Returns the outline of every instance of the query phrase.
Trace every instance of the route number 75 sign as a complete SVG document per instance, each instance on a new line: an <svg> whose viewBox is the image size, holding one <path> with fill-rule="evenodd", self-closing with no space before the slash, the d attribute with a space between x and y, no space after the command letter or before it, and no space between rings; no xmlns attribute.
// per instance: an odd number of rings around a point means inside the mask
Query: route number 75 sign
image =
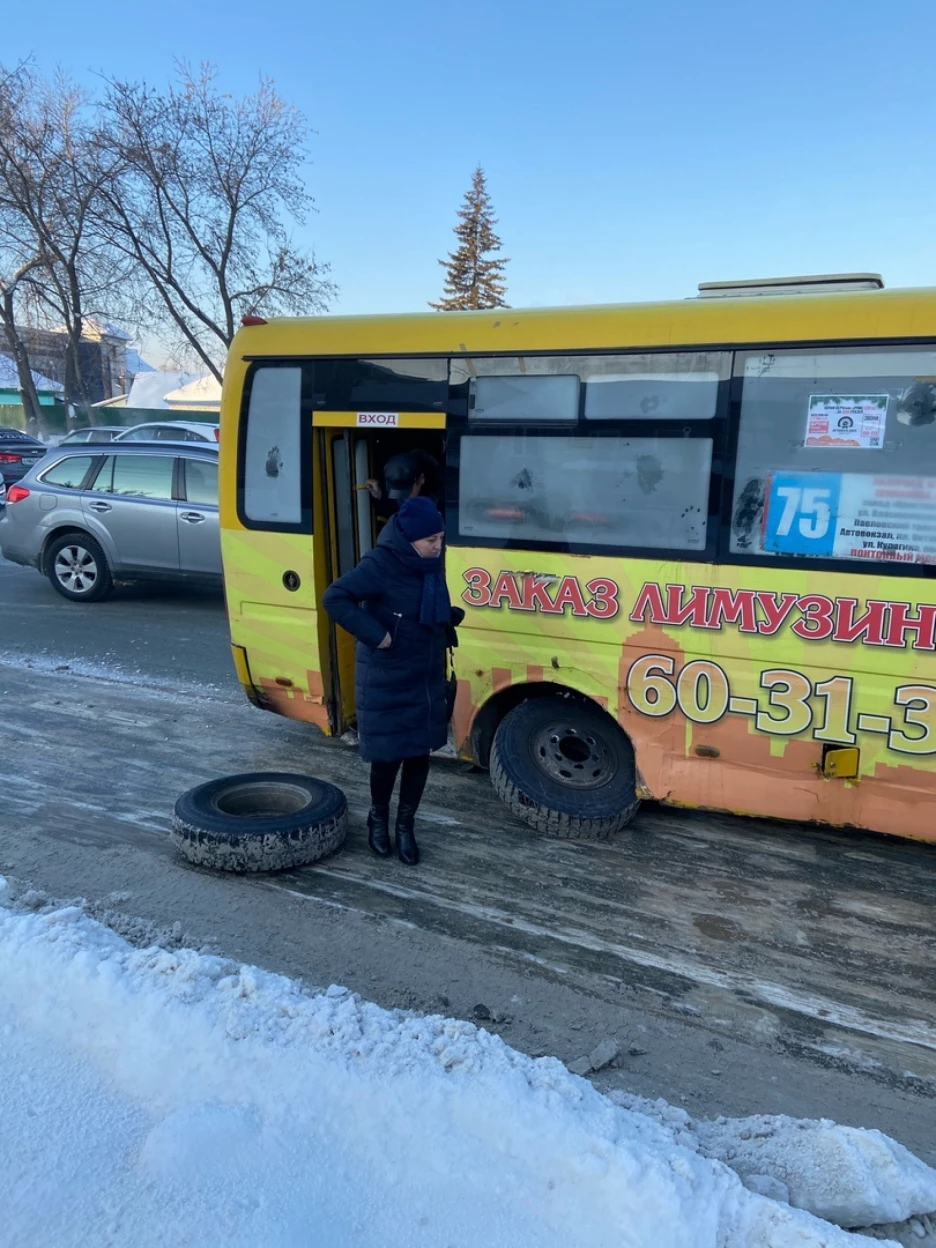
<svg viewBox="0 0 936 1248"><path fill-rule="evenodd" d="M770 493L765 523L764 546L766 550L781 554L827 556L833 553L840 497L841 479L840 474L824 473L795 474L774 473L770 481Z"/></svg>

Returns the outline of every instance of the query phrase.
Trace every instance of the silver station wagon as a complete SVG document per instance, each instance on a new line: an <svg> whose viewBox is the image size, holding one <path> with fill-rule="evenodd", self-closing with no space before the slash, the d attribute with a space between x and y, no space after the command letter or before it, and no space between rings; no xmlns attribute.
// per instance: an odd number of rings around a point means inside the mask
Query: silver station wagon
<svg viewBox="0 0 936 1248"><path fill-rule="evenodd" d="M115 580L151 580L220 585L222 576L218 516L218 450L209 443L180 446L111 443L105 446L79 446L56 448L7 491L6 506L0 512L0 551L8 561L37 568L63 597L77 601L101 601L110 593Z"/></svg>

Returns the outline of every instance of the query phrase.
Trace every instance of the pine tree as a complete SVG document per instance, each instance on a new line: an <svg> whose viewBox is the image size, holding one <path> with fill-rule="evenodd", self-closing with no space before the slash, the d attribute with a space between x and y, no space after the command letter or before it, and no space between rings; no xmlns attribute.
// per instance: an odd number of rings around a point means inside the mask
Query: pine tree
<svg viewBox="0 0 936 1248"><path fill-rule="evenodd" d="M456 250L439 263L447 270L442 300L430 303L431 307L441 311L473 310L508 306L504 300L506 289L504 270L508 262L506 258L492 258L501 248L501 242L493 228L497 223L487 190L484 172L479 164L474 173L471 186L458 213L460 222L453 228L459 242Z"/></svg>

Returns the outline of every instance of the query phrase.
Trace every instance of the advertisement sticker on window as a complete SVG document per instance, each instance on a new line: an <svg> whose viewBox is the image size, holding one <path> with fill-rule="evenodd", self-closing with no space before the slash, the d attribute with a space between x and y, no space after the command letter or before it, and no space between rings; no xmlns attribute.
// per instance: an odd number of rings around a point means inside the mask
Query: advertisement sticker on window
<svg viewBox="0 0 936 1248"><path fill-rule="evenodd" d="M805 444L806 448L832 447L842 448L881 449L883 445L889 395L810 395L809 400Z"/></svg>
<svg viewBox="0 0 936 1248"><path fill-rule="evenodd" d="M909 563L936 563L936 478L858 474L843 474L841 480L833 557Z"/></svg>
<svg viewBox="0 0 936 1248"><path fill-rule="evenodd" d="M936 563L936 478L864 474L774 473L770 479L764 529L764 550L777 554L924 564Z"/></svg>

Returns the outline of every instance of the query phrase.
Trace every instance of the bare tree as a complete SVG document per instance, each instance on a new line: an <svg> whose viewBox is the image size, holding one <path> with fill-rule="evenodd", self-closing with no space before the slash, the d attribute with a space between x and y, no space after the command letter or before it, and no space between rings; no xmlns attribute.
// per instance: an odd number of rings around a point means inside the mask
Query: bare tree
<svg viewBox="0 0 936 1248"><path fill-rule="evenodd" d="M44 266L44 259L37 241L25 227L21 215L0 189L0 320L7 346L16 365L21 400L29 430L34 433L38 428L40 406L27 348L18 330L18 314L28 284ZM24 64L8 71L0 68L0 136L8 137L15 128L17 119L30 90L34 75L30 67ZM6 162L0 154L0 188L5 184Z"/></svg>
<svg viewBox="0 0 936 1248"><path fill-rule="evenodd" d="M213 66L203 66L197 76L184 64L166 94L139 83L109 81L99 145L114 161L114 176L102 191L99 230L135 267L144 286L158 295L157 329L173 329L220 381L223 356L243 314L312 313L324 310L334 293L327 267L292 242L287 223L304 223L312 202L301 177L307 129L302 115L281 101L270 81L262 81L256 94L238 100L219 91Z"/></svg>
<svg viewBox="0 0 936 1248"><path fill-rule="evenodd" d="M87 96L60 75L39 95L34 159L46 174L41 184L43 193L35 225L49 258L49 281L42 292L45 304L63 324L66 334L65 401L90 404L88 383L83 370L80 346L88 317L116 314L130 266L96 228L98 201L113 177L112 157L98 145L96 131L89 121Z"/></svg>
<svg viewBox="0 0 936 1248"><path fill-rule="evenodd" d="M112 305L119 292L122 276L118 254L94 228L94 204L113 175L108 155L100 150L90 118L88 96L61 73L46 81L26 66L6 77L4 124L0 124L0 239L6 242L9 256L21 255L20 277L10 294L3 323L20 371L21 388L25 389L28 360L16 317L62 329L65 341L64 386L66 405L91 403L79 349L87 316L105 301Z"/></svg>

